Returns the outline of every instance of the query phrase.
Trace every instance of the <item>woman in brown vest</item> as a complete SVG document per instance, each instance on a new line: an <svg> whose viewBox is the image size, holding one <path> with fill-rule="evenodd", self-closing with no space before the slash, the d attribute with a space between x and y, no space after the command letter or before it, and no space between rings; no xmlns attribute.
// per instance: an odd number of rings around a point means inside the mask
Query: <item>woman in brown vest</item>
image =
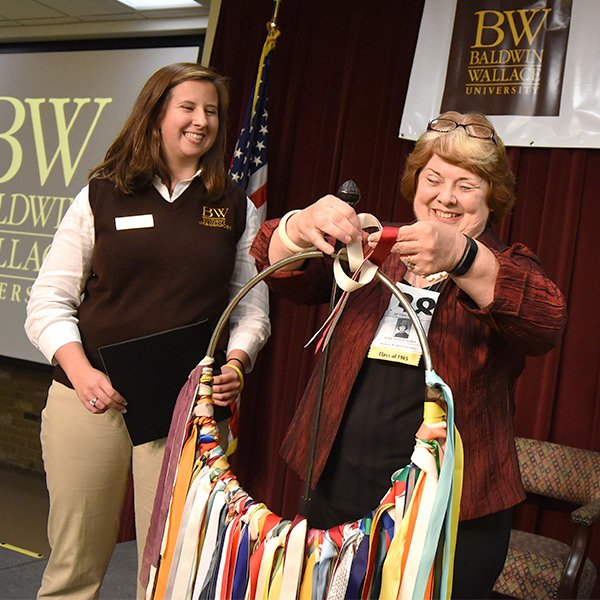
<svg viewBox="0 0 600 600"><path fill-rule="evenodd" d="M142 556L166 439L162 438L133 446L123 418L128 404L106 373L97 348L207 321L214 323L233 295L257 272L248 250L261 221L255 207L227 175L224 162L228 93L224 78L209 69L193 63L177 63L157 70L144 85L123 128L62 221L32 291L25 328L31 340L56 367L42 418L42 449L50 497L49 534L51 552L38 597L96 598L115 545L131 470L133 477L138 555ZM270 332L266 287L256 286L232 315L226 363L214 381L214 403L226 407L237 398L243 383L243 372L249 370Z"/></svg>

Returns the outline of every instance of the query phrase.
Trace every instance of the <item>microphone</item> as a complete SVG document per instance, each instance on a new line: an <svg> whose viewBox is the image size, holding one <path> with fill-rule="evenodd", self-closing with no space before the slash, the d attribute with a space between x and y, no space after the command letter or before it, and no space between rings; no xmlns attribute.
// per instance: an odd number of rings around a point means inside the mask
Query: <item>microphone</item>
<svg viewBox="0 0 600 600"><path fill-rule="evenodd" d="M345 202L354 209L359 202L361 197L361 193L357 185L353 180L349 179L342 183L338 189L336 196ZM339 252L343 245L338 239L334 246L335 253ZM334 289L335 291L335 284Z"/></svg>
<svg viewBox="0 0 600 600"><path fill-rule="evenodd" d="M308 505L311 500L310 488L316 453L317 435L320 426L321 410L328 362L329 344L323 350L323 361L321 365L320 381L317 398L317 405L312 417L312 426L309 450L309 459L305 482L305 488L299 504L299 511L301 515L306 515ZM351 180L346 180L338 189L336 196L345 202L353 208L358 204L361 194L359 189L355 182ZM337 303L339 290L334 280L332 286L329 307L330 314ZM333 252L338 253L344 244L336 239Z"/></svg>
<svg viewBox="0 0 600 600"><path fill-rule="evenodd" d="M336 196L338 197L348 204L353 208L357 205L361 198L361 194L359 189L356 183L352 180L348 180L342 183L337 192Z"/></svg>

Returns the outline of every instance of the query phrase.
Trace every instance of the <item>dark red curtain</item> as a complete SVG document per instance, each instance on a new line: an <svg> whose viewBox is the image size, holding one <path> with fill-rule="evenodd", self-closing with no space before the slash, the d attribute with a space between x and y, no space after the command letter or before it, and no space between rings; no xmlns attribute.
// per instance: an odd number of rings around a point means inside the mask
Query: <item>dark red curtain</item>
<svg viewBox="0 0 600 600"><path fill-rule="evenodd" d="M411 208L399 193L399 179L412 142L398 138L398 133L424 1L282 0L279 16L281 34L272 59L269 107L269 217L280 216L291 209L304 207L351 177L363 191L359 211L372 213L385 222L410 220ZM516 421L517 434L600 451L600 360L598 295L600 283L595 273L600 260L600 248L594 239L600 225L600 212L597 207L600 154L599 150L539 148L510 148L510 156L518 181L518 203L511 217L499 224L498 231L507 242L522 241L538 253L549 275L558 283L568 299L570 318L561 346L542 358L531 358L516 388ZM312 350L303 347L325 318L324 309L298 307L272 297L272 337L261 354L244 395L239 449L233 464L246 489L272 509L290 517L296 512L302 483L282 463L277 451L314 361ZM230 147L235 143L246 99L250 93L273 4L270 0L229 0L223 2L211 63L232 80ZM517 512L518 525L548 533L557 531L568 542L571 526L548 508L532 515L524 508ZM595 564L600 564L600 533L591 551Z"/></svg>

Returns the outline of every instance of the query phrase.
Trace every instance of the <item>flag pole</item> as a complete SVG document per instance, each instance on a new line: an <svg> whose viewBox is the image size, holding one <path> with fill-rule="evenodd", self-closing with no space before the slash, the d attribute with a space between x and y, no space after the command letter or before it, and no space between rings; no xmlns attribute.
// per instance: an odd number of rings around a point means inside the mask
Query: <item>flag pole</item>
<svg viewBox="0 0 600 600"><path fill-rule="evenodd" d="M261 51L253 92L249 100L239 137L234 151L230 168L230 174L234 180L247 194L259 211L259 215L262 222L266 217L266 204L267 164L268 160L267 155L267 112L266 107L268 94L267 89L271 53L275 47L280 31L277 22L278 13L281 0L276 0L270 21L266 23L267 35Z"/></svg>
<svg viewBox="0 0 600 600"><path fill-rule="evenodd" d="M267 89L271 53L275 47L280 33L277 20L281 0L275 0L271 20L266 23L267 35L262 48L252 95L248 101L240 133L233 154L229 171L231 178L246 194L256 208L260 222L265 221L267 208L268 146L267 105L268 94ZM236 445L238 420L237 405L233 402L230 423L230 441L227 454L232 453Z"/></svg>
<svg viewBox="0 0 600 600"><path fill-rule="evenodd" d="M274 29L277 29L277 21L280 5L282 1L283 0L274 0L274 6L272 16L270 22L266 24L269 31L270 31Z"/></svg>

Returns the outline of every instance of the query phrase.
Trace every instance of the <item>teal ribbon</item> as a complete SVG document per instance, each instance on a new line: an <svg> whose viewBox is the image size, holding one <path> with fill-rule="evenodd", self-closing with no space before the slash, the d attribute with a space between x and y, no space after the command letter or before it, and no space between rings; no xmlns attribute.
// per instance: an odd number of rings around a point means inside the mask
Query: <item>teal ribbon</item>
<svg viewBox="0 0 600 600"><path fill-rule="evenodd" d="M444 457L438 480L438 486L431 517L426 535L422 557L417 574L413 596L413 600L423 600L430 573L438 548L442 526L446 526L444 539L448 542L451 538L451 512L453 493L454 456L455 450L454 421L454 405L451 391L447 384L432 370L425 373L426 386L439 388L442 392L446 405L446 445ZM451 567L450 544L445 542L443 554L443 563L439 598L447 598L449 576Z"/></svg>

